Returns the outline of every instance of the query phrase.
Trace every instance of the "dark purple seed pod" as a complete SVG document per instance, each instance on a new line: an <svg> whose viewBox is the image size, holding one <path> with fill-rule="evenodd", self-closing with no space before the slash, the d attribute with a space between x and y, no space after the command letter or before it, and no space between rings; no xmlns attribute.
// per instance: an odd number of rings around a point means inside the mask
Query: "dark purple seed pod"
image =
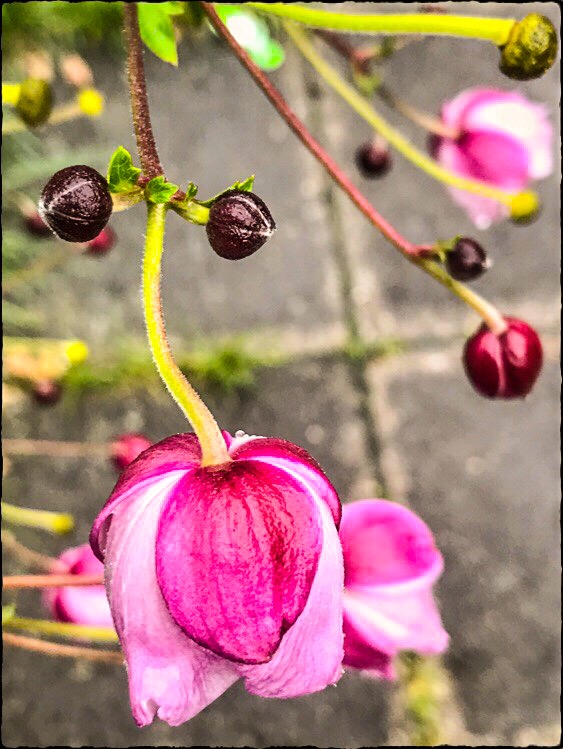
<svg viewBox="0 0 563 749"><path fill-rule="evenodd" d="M63 169L55 173L44 188L38 206L41 216L55 234L62 239L71 242L87 242L99 235L106 225L111 215L113 207L112 199L106 179L94 169L85 165L75 165Z"/></svg>
<svg viewBox="0 0 563 749"><path fill-rule="evenodd" d="M236 190L229 190L213 203L210 209L209 218L206 228L207 235L212 248L221 257L232 260L238 260L251 255L259 249L275 231L276 226L268 208L262 200L252 192Z"/></svg>
<svg viewBox="0 0 563 749"><path fill-rule="evenodd" d="M367 178L378 178L383 176L390 171L392 164L392 157L387 144L377 143L369 141L359 146L356 151L355 156L356 164L361 174Z"/></svg>
<svg viewBox="0 0 563 749"><path fill-rule="evenodd" d="M455 244L452 250L447 252L445 263L448 271L453 278L459 281L471 281L476 279L482 275L490 266L490 262L485 251L482 246L473 239L462 237Z"/></svg>

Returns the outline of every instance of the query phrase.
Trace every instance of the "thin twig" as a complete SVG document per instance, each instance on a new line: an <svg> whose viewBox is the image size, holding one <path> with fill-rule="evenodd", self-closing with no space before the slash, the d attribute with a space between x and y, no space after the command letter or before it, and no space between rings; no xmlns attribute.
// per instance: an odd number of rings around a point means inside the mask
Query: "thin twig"
<svg viewBox="0 0 563 749"><path fill-rule="evenodd" d="M124 660L122 654L116 651L97 649L57 643L46 641L40 639L3 632L3 640L4 644L9 645L55 657L71 657L117 664L123 664Z"/></svg>
<svg viewBox="0 0 563 749"><path fill-rule="evenodd" d="M58 560L30 549L19 542L11 531L2 529L1 534L1 539L6 551L13 554L23 565L36 568L47 572L58 571L63 571L68 568Z"/></svg>
<svg viewBox="0 0 563 749"><path fill-rule="evenodd" d="M62 575L23 575L5 576L3 579L3 587L5 590L18 589L65 587L77 587L99 585L104 585L104 580L102 575Z"/></svg>
<svg viewBox="0 0 563 749"><path fill-rule="evenodd" d="M126 40L128 67L128 77L132 112L138 152L145 175L150 178L165 174L157 150L150 118L143 59L143 46L139 29L137 3L125 3L124 12L124 28Z"/></svg>
<svg viewBox="0 0 563 749"><path fill-rule="evenodd" d="M87 443L64 441L38 440L21 438L2 439L2 450L7 454L33 456L45 456L59 458L90 457L95 457L106 458L110 453L110 445L105 443Z"/></svg>
<svg viewBox="0 0 563 749"><path fill-rule="evenodd" d="M212 4L203 2L202 6L212 25L219 35L222 36L242 64L246 68L260 88L292 130L328 172L335 182L339 185L371 223L402 253L411 259L416 257L418 250L417 246L406 239L376 211L369 201L343 172L334 160L330 157L297 116L271 81L250 58L221 21Z"/></svg>

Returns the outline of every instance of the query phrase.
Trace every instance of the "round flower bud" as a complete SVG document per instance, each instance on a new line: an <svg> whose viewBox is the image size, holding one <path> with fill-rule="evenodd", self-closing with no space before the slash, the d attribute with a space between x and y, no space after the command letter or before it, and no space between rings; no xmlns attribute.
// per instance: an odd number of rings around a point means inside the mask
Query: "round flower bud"
<svg viewBox="0 0 563 749"><path fill-rule="evenodd" d="M525 225L534 221L537 217L540 211L540 204L536 193L532 192L521 192L512 199L510 207L510 217L513 223Z"/></svg>
<svg viewBox="0 0 563 749"><path fill-rule="evenodd" d="M104 107L104 99L101 93L95 89L82 89L77 96L77 101L82 112L88 116L93 117L97 117L102 114Z"/></svg>
<svg viewBox="0 0 563 749"><path fill-rule="evenodd" d="M541 342L536 332L526 323L518 319L506 317L508 328L503 334L496 335L484 323L480 328L466 343L463 358L466 373L473 387L481 394L487 397L507 399L525 397L531 390L541 370L543 359Z"/></svg>
<svg viewBox="0 0 563 749"><path fill-rule="evenodd" d="M101 256L106 254L114 247L116 240L116 234L110 226L107 226L95 238L86 243L86 254L93 256Z"/></svg>
<svg viewBox="0 0 563 749"><path fill-rule="evenodd" d="M507 42L501 49L500 69L507 77L517 80L528 80L540 77L552 66L556 58L558 44L557 33L551 21L544 16L532 12L514 25Z"/></svg>
<svg viewBox="0 0 563 749"><path fill-rule="evenodd" d="M119 471L123 470L144 451L153 444L144 435L137 433L126 433L118 437L112 443L110 447L110 456L115 468Z"/></svg>
<svg viewBox="0 0 563 749"><path fill-rule="evenodd" d="M30 127L36 127L46 122L51 114L53 101L52 89L49 83L45 80L33 78L28 78L21 84L20 91L15 107L16 112L24 123Z"/></svg>
<svg viewBox="0 0 563 749"><path fill-rule="evenodd" d="M55 381L49 380L43 380L36 383L33 388L32 393L34 400L41 405L54 405L59 401L63 393L63 389L61 384Z"/></svg>
<svg viewBox="0 0 563 749"><path fill-rule="evenodd" d="M56 235L69 242L87 242L99 235L109 220L113 207L112 198L105 178L92 168L83 164L64 168L53 175L43 190L38 208L42 217Z"/></svg>
<svg viewBox="0 0 563 749"><path fill-rule="evenodd" d="M361 145L356 151L355 156L356 164L361 174L367 178L378 178L383 176L392 168L392 159L390 151L386 144L369 141Z"/></svg>
<svg viewBox="0 0 563 749"><path fill-rule="evenodd" d="M459 281L471 281L476 279L482 275L490 266L490 262L485 251L481 245L471 238L461 237L455 244L451 250L447 251L445 262L447 270L453 278Z"/></svg>
<svg viewBox="0 0 563 749"><path fill-rule="evenodd" d="M209 241L214 251L221 257L232 260L238 260L253 254L263 245L276 229L275 223L266 205L258 196L251 192L236 190L229 190L222 195L211 205L206 230Z"/></svg>

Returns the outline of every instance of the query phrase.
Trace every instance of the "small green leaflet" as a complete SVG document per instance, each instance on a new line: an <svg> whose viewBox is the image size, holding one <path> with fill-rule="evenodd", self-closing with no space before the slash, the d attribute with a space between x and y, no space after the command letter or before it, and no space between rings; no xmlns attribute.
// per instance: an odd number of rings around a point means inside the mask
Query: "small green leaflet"
<svg viewBox="0 0 563 749"><path fill-rule="evenodd" d="M178 65L177 47L172 16L184 13L183 2L156 2L154 3L137 3L140 34L143 41L154 54L162 60L176 66Z"/></svg>
<svg viewBox="0 0 563 749"><path fill-rule="evenodd" d="M238 181L218 194L211 198L205 201L196 201L202 206L209 207L215 202L226 192L232 190L247 191L251 191L254 183L255 175L252 175L243 181Z"/></svg>
<svg viewBox="0 0 563 749"><path fill-rule="evenodd" d="M125 193L133 191L136 187L137 181L140 174L141 170L133 165L132 158L129 152L124 148L120 146L113 154L109 163L107 179L110 192L115 193Z"/></svg>
<svg viewBox="0 0 563 749"><path fill-rule="evenodd" d="M167 182L164 176L157 176L149 181L145 189L145 193L148 200L153 203L160 204L165 204L169 202L171 197L176 193L180 186Z"/></svg>

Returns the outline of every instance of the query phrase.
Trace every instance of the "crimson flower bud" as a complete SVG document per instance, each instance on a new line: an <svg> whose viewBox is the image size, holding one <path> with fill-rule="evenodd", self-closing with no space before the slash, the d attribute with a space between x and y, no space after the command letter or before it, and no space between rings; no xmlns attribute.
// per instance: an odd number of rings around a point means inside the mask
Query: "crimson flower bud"
<svg viewBox="0 0 563 749"><path fill-rule="evenodd" d="M107 182L104 177L91 167L83 165L75 165L63 169L55 173L44 188L38 206L41 216L56 235L69 242L87 242L97 237L106 225L112 213L113 205Z"/></svg>
<svg viewBox="0 0 563 749"><path fill-rule="evenodd" d="M372 141L368 141L360 146L356 151L355 158L356 164L361 174L367 178L378 178L383 176L392 168L392 160L391 153L386 143L377 143Z"/></svg>
<svg viewBox="0 0 563 749"><path fill-rule="evenodd" d="M256 195L250 191L229 190L213 203L210 209L209 218L206 228L207 235L212 248L220 257L232 260L237 260L249 256L258 250L275 231L276 225L265 203Z"/></svg>
<svg viewBox="0 0 563 749"><path fill-rule="evenodd" d="M34 400L41 405L54 405L59 401L62 395L63 389L61 384L55 381L49 380L43 380L36 383L33 388L32 393Z"/></svg>
<svg viewBox="0 0 563 749"><path fill-rule="evenodd" d="M104 255L112 249L116 241L116 235L111 227L107 226L93 239L86 243L86 254L94 256L100 256Z"/></svg>
<svg viewBox="0 0 563 749"><path fill-rule="evenodd" d="M525 397L531 390L541 370L543 359L541 342L536 332L526 323L515 318L506 317L508 328L503 334L496 335L484 323L480 328L466 343L463 356L465 369L469 380L477 391L486 397L507 399Z"/></svg>
<svg viewBox="0 0 563 749"><path fill-rule="evenodd" d="M144 435L137 433L125 433L116 438L112 443L110 447L110 456L114 465L118 471L122 471L145 450L153 444Z"/></svg>
<svg viewBox="0 0 563 749"><path fill-rule="evenodd" d="M446 253L446 258L445 263L448 271L453 278L459 281L471 281L476 279L482 275L490 266L490 262L485 251L481 245L471 238L461 237L455 244L451 250Z"/></svg>

